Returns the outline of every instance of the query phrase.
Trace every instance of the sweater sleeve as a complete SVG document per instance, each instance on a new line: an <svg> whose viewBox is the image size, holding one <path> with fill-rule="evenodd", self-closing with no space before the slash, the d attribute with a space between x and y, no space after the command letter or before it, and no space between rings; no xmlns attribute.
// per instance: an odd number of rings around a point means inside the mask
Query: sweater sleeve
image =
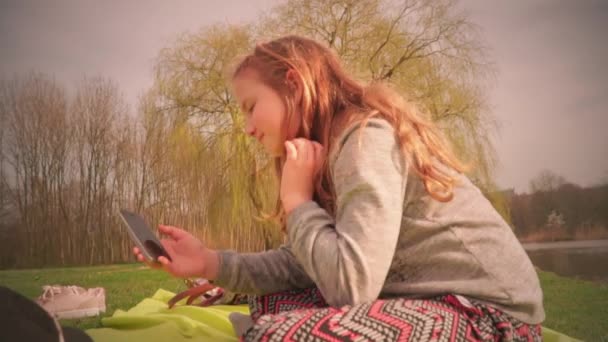
<svg viewBox="0 0 608 342"><path fill-rule="evenodd" d="M220 264L217 278L212 282L233 292L260 295L297 288L307 288L315 285L298 263L292 252L290 244L286 244L275 250L256 253L239 253L232 251L219 251Z"/></svg>
<svg viewBox="0 0 608 342"><path fill-rule="evenodd" d="M361 130L358 125L345 133L339 144L340 148L331 167L337 198L337 211L335 220L314 201L303 203L292 211L287 219L287 228L295 257L319 288L327 302L333 306L354 305L374 300L379 296L393 259L401 225L407 175L406 162L401 153L391 126L385 120L373 119Z"/></svg>

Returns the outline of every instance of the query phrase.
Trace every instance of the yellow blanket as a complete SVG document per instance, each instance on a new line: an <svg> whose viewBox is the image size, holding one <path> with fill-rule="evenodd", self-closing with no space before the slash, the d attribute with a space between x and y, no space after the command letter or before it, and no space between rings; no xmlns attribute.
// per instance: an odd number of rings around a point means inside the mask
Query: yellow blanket
<svg viewBox="0 0 608 342"><path fill-rule="evenodd" d="M160 288L151 298L146 298L128 311L118 310L111 316L102 319L103 328L92 329L85 331L91 336L95 342L118 342L122 341L131 342L161 342L170 341L174 342L189 341L197 342L210 341L218 342L229 341L239 341L227 316L232 312L249 313L247 305L216 305L208 307L189 306L180 304L185 304L185 299L173 308L169 309L167 303L175 294ZM549 342L560 342L579 341L543 326L543 340Z"/></svg>

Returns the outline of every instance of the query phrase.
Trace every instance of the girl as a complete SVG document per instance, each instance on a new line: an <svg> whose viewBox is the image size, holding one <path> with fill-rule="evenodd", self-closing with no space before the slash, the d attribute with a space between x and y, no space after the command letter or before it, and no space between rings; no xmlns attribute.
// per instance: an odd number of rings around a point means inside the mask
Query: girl
<svg viewBox="0 0 608 342"><path fill-rule="evenodd" d="M362 85L346 74L333 52L315 41L295 36L287 36L258 46L238 64L231 78L234 94L246 116L246 132L260 142L275 159L281 188L277 214L282 220L289 242L277 250L247 254L210 250L188 232L174 227L160 226L160 231L170 236L162 242L173 260L159 257L160 267L177 277L201 276L230 291L252 294L250 320L233 320L244 340L308 340L313 341L360 340L381 341L476 340L541 340L540 324L544 318L541 289L537 275L529 259L510 228L477 188L463 175L464 167L453 155L435 125L412 104L383 84ZM143 257L136 248L134 252L142 262Z"/></svg>

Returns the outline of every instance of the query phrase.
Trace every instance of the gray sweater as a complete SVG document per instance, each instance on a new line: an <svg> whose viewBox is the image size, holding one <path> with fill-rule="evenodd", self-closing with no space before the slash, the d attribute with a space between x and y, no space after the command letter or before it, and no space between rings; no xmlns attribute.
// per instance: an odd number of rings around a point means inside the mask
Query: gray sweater
<svg viewBox="0 0 608 342"><path fill-rule="evenodd" d="M362 131L357 123L344 130L328 159L337 195L337 212L334 218L312 200L294 209L287 218L288 243L275 250L258 253L238 253L231 251L220 251L220 269L215 283L235 292L265 294L290 289L317 286L331 306L354 305L382 298L400 297L417 298L450 293L463 295L495 307L524 322L532 324L541 323L545 316L539 279L527 255L510 228L478 189L463 174L457 174L460 183L454 188L454 198L446 204L432 199L425 189L421 179L409 166L407 160L401 155L392 126L382 119L373 118Z"/></svg>

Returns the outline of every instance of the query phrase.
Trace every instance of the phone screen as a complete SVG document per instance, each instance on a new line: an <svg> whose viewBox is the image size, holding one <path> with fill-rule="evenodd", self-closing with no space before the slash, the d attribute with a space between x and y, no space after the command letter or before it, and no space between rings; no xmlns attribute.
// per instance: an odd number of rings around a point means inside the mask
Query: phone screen
<svg viewBox="0 0 608 342"><path fill-rule="evenodd" d="M167 252L165 251L160 242L142 217L134 213L123 209L124 210L120 210L120 215L124 222L132 241L136 244L147 259L156 263L159 256L164 256L171 260L171 259Z"/></svg>

